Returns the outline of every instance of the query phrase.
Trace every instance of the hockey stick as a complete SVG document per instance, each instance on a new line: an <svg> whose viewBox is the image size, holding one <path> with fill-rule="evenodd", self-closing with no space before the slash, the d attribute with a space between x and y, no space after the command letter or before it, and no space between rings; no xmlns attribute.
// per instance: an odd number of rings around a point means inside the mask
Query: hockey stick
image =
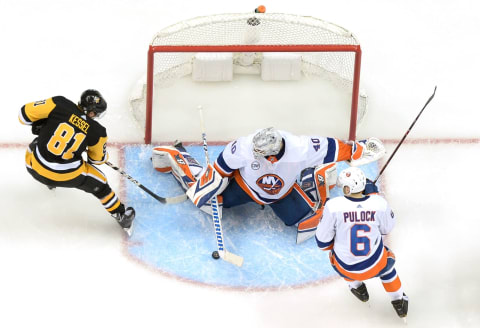
<svg viewBox="0 0 480 328"><path fill-rule="evenodd" d="M217 245L218 250L218 254L222 259L235 265L241 267L243 263L243 258L226 250L224 246L224 240L222 227L221 220L219 213L218 205L217 196L211 197L212 218L215 229ZM205 128L203 114L203 110L202 106L198 106L203 143L207 168L210 163L209 159Z"/></svg>
<svg viewBox="0 0 480 328"><path fill-rule="evenodd" d="M179 196L164 198L157 195L133 178L121 169L110 162L106 162L107 165L113 169L117 171L123 176L132 182L139 187L158 201L162 203L163 204L173 204L182 202L186 200L187 198L186 194L179 195Z"/></svg>
<svg viewBox="0 0 480 328"><path fill-rule="evenodd" d="M436 92L437 87L436 85L433 93L427 101L424 106L419 113L402 138L389 158L380 171L378 175L374 181L372 182L375 184L388 165L391 160L413 127L420 116L424 110L434 97Z"/></svg>

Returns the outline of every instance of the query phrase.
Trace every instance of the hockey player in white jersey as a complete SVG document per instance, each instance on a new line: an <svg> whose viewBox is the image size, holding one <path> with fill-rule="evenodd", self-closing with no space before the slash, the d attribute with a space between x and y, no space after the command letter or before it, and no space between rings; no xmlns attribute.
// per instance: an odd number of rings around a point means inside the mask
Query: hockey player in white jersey
<svg viewBox="0 0 480 328"><path fill-rule="evenodd" d="M331 199L326 203L321 220L316 231L316 240L319 247L323 250L330 250L330 261L335 271L345 279L352 293L359 299L364 302L368 301L369 295L364 281L371 278L379 277L386 292L390 295L393 306L398 316L405 318L408 311L408 298L403 291L402 285L394 267L395 261L395 255L383 243L383 236L391 232L395 224L395 217L393 212L385 199L377 194L376 188L371 182L368 187L375 190L366 190L367 180L362 170L356 167L351 167L344 170L338 175L337 186L343 190L344 196Z"/></svg>
<svg viewBox="0 0 480 328"><path fill-rule="evenodd" d="M261 205L269 205L277 216L288 226L297 225L297 244L314 235L325 201L328 197L329 187L334 187L336 180L336 162L348 160L360 164L376 160L384 155L384 147L378 139L372 138L367 141L345 142L338 139L316 136L298 136L271 128L266 128L245 137L241 137L227 144L213 165L203 169L199 163L189 155L181 145L156 147L153 151L152 162L156 169L163 172L172 172L196 206L208 212L208 202L214 195L218 195L218 201L225 209L251 202L255 202ZM310 186L314 185L313 192L307 194L296 181L302 170L313 167L311 174ZM370 143L376 147L366 147Z"/></svg>

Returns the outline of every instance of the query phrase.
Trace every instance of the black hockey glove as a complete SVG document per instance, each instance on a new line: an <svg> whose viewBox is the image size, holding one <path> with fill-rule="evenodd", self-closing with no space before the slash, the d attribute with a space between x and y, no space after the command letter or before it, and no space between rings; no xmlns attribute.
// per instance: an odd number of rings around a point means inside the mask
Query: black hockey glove
<svg viewBox="0 0 480 328"><path fill-rule="evenodd" d="M40 135L39 134L41 130L45 125L47 121L47 119L42 119L37 121L36 121L32 123L32 134L36 135Z"/></svg>
<svg viewBox="0 0 480 328"><path fill-rule="evenodd" d="M31 152L34 152L38 141L38 138L36 138L29 144L29 148Z"/></svg>

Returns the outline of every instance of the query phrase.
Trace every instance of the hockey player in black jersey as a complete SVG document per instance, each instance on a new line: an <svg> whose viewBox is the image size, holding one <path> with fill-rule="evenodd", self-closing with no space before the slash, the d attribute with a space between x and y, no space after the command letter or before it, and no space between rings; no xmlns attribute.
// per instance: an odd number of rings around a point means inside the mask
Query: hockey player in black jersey
<svg viewBox="0 0 480 328"><path fill-rule="evenodd" d="M62 96L58 96L47 99L26 104L20 110L19 119L22 124L31 125L33 134L38 135L28 147L25 158L27 171L38 181L46 185L51 189L57 187L76 188L92 194L99 199L104 207L117 221L130 237L135 211L131 206L126 208L109 185L105 176L95 165L104 164L108 159L108 154L106 148L107 137L106 130L96 119L101 117L106 113L107 103L97 90L89 89L82 93L78 105ZM87 155L87 161L83 160L82 155L85 151Z"/></svg>

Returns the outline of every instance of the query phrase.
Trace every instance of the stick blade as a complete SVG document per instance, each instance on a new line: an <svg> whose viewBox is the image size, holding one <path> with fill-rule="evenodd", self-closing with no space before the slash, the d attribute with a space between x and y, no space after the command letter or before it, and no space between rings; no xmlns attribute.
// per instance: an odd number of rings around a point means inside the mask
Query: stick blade
<svg viewBox="0 0 480 328"><path fill-rule="evenodd" d="M188 197L187 196L186 194L182 194L182 195L175 196L173 197L169 197L164 199L164 203L169 204L175 204L180 203L186 201Z"/></svg>
<svg viewBox="0 0 480 328"><path fill-rule="evenodd" d="M243 264L244 259L240 256L224 250L222 258L226 261L239 267L241 267Z"/></svg>

